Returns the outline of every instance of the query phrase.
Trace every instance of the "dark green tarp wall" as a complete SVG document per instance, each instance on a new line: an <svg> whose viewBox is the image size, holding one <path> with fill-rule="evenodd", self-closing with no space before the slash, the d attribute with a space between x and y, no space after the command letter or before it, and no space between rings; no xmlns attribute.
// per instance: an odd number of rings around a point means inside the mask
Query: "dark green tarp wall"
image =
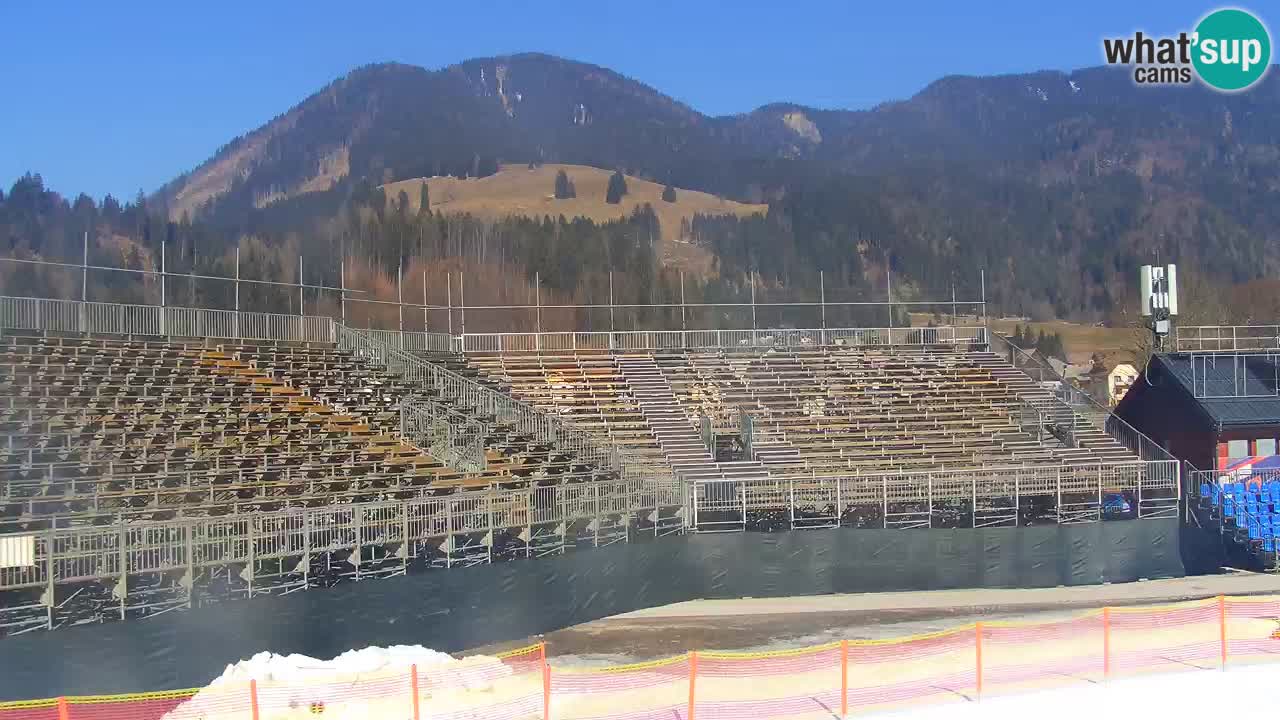
<svg viewBox="0 0 1280 720"><path fill-rule="evenodd" d="M1113 521L1064 526L939 530L886 530L846 529L680 536L571 552L563 556L439 571L238 602L139 620L32 633L0 640L0 700L197 687L221 673L226 664L263 650L330 657L353 647L415 643L450 652L525 637L627 611L697 598L728 598L978 587L1033 587L1091 584L1183 575L1177 519Z"/></svg>

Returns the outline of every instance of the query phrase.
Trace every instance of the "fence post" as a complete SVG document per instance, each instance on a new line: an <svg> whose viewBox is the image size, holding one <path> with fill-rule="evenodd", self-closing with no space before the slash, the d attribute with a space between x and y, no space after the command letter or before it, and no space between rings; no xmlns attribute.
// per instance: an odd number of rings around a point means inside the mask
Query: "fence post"
<svg viewBox="0 0 1280 720"><path fill-rule="evenodd" d="M236 248L235 261L234 300L234 315L236 328L234 337L238 340L241 336L240 297L240 247L238 243ZM342 318L345 325L345 311ZM343 301L345 304L345 291Z"/></svg>
<svg viewBox="0 0 1280 720"><path fill-rule="evenodd" d="M975 660L976 694L978 699L981 699L983 688L983 672L982 649L982 623L978 621L975 625Z"/></svg>
<svg viewBox="0 0 1280 720"><path fill-rule="evenodd" d="M848 711L848 640L841 640L841 719L846 718Z"/></svg>
<svg viewBox="0 0 1280 720"><path fill-rule="evenodd" d="M1226 626L1225 596L1219 595L1217 599L1218 603L1220 634L1221 658L1221 668L1225 671L1228 655L1228 650Z"/></svg>
<svg viewBox="0 0 1280 720"><path fill-rule="evenodd" d="M420 720L420 708L419 685L417 666L416 663L411 665L411 682L412 704L412 716L413 720Z"/></svg>
<svg viewBox="0 0 1280 720"><path fill-rule="evenodd" d="M259 710L257 686L256 679L250 679L250 698L251 720L259 720Z"/></svg>
<svg viewBox="0 0 1280 720"><path fill-rule="evenodd" d="M58 720L69 720L70 717L69 706L66 696L61 696L57 698L57 706Z"/></svg>
<svg viewBox="0 0 1280 720"><path fill-rule="evenodd" d="M543 720L550 720L550 704L551 694L550 671L549 666L546 660L546 645L544 641L539 646L543 691Z"/></svg>
<svg viewBox="0 0 1280 720"><path fill-rule="evenodd" d="M696 651L689 651L689 689L687 715L686 720L695 720L695 709L696 705L695 696L695 692L697 668L697 655Z"/></svg>
<svg viewBox="0 0 1280 720"><path fill-rule="evenodd" d="M160 335L167 335L167 312L166 289L166 278L167 274L166 265L166 242L161 242L161 249L160 295Z"/></svg>
<svg viewBox="0 0 1280 720"><path fill-rule="evenodd" d="M1104 680L1109 679L1110 673L1110 607L1104 607L1102 611L1103 615L1103 676Z"/></svg>

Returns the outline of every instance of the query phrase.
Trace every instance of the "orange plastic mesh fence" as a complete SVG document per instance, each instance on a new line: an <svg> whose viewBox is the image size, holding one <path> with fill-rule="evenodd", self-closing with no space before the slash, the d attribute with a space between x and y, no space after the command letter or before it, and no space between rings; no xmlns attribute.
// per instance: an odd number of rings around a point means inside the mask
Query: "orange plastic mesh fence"
<svg viewBox="0 0 1280 720"><path fill-rule="evenodd" d="M1122 675L1211 669L1234 663L1280 659L1280 597L1244 597L1201 600L1160 606L1112 608L1085 612L1062 620L982 623L938 632L881 640L852 640L796 649L749 652L701 652L643 662L591 669L548 666L544 644L516 648L491 658L464 658L459 662L393 671L340 677L320 682L223 683L207 689L113 696L79 697L0 703L0 720L226 720L368 715L445 720L481 716L488 718L609 718L613 720L649 720L661 717L698 718L769 717L808 712L817 704L858 712L1079 683L1094 683Z"/></svg>

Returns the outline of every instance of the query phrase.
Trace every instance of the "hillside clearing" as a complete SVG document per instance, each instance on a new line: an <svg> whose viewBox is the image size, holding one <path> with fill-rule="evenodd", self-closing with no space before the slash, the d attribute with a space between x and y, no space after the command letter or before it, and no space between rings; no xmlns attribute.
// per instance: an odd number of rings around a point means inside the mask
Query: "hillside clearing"
<svg viewBox="0 0 1280 720"><path fill-rule="evenodd" d="M740 203L701 192L678 188L676 202L670 203L661 200L664 185L627 175L628 194L616 206L605 202L606 187L612 171L583 165L545 164L531 169L524 165L502 165L498 173L486 177L461 179L447 176L403 180L383 185L387 197L394 201L402 190L408 198L410 212L418 210L420 185L424 182L428 185L431 210L452 214L469 213L478 217L499 218L509 216L550 217L584 217L599 223L626 216L645 203L651 204L659 219L663 237L662 256L665 263L704 273L712 271L710 254L692 246L680 235L682 221L691 221L695 214L744 216L767 211L768 205ZM563 169L576 188L576 198L556 199L553 194L555 176Z"/></svg>

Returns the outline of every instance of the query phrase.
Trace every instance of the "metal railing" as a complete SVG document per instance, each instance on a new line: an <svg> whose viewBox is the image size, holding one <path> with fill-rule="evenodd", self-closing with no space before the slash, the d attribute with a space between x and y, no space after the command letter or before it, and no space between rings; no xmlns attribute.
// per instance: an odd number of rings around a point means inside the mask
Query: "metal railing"
<svg viewBox="0 0 1280 720"><path fill-rule="evenodd" d="M1051 367L1047 362L1037 355L1032 354L1014 344L1005 336L991 331L988 335L990 350L1035 381L1041 383L1062 382L1064 378Z"/></svg>
<svg viewBox="0 0 1280 720"><path fill-rule="evenodd" d="M921 521L911 527L927 527L935 513L943 513L936 505L967 501L976 517L981 500L1008 499L1015 509L1026 496L1055 497L1059 508L1072 508L1059 522L1077 522L1083 519L1102 519L1105 494L1120 492L1133 494L1138 518L1176 517L1181 496L1181 463L1171 460L1002 467L957 471L929 471L835 475L792 473L751 480L699 479L689 481L685 489L691 530L720 531L745 529L752 514L787 510L793 527L810 526L815 514L837 524L847 508L881 506L885 527L891 527L894 515L905 515L900 506L915 506Z"/></svg>
<svg viewBox="0 0 1280 720"><path fill-rule="evenodd" d="M485 442L489 429L475 418L429 398L411 398L403 401L400 406L400 430L403 438L459 472L482 472L486 466Z"/></svg>
<svg viewBox="0 0 1280 720"><path fill-rule="evenodd" d="M123 522L102 526L69 528L32 533L36 547L35 564L0 568L0 590L120 578L129 574L248 563L326 551L358 550L361 545L397 544L541 525L550 525L680 506L680 494L645 481L630 480L574 484L514 490L497 490L394 502L360 503L222 517ZM830 504L837 513L852 506L1000 497L1094 495L1127 490L1138 497L1140 517L1164 516L1180 497L1179 464L1175 461L997 468L968 471L892 473L830 477L802 473L757 480L700 480L687 484L695 524L699 513L788 509L798 517L816 506ZM201 548L195 557L185 549Z"/></svg>
<svg viewBox="0 0 1280 720"><path fill-rule="evenodd" d="M366 329L361 331L372 338L396 349L412 353L418 352L433 353L447 353L454 352L456 343L454 337L447 333L437 333Z"/></svg>
<svg viewBox="0 0 1280 720"><path fill-rule="evenodd" d="M1019 404L1016 411L1019 429L1035 438L1039 442L1043 442L1045 429L1047 424L1045 412L1024 398L1019 397Z"/></svg>
<svg viewBox="0 0 1280 720"><path fill-rule="evenodd" d="M1263 398L1280 396L1280 350L1266 353L1243 350L1201 353L1194 351L1190 356L1193 395L1197 398L1206 399L1245 398L1252 397Z"/></svg>
<svg viewBox="0 0 1280 720"><path fill-rule="evenodd" d="M0 590L50 587L57 584L120 579L137 573L156 573L255 563L272 559L306 557L319 552L359 552L362 546L410 545L462 535L478 535L534 526L556 526L613 515L617 516L678 507L680 496L637 481L611 481L519 489L456 493L448 496L389 502L357 503L219 517L121 522L99 526L70 528L4 536L33 538L36 550L34 564L0 565Z"/></svg>
<svg viewBox="0 0 1280 720"><path fill-rule="evenodd" d="M1043 385L1054 383L1052 390L1053 397L1050 403L1028 399L1047 413L1056 426L1069 433L1074 440L1076 432L1098 424L1090 422L1089 416L1103 419L1100 428L1143 460L1150 461L1169 461L1175 459L1168 451L1118 416L1083 390L1066 380L1041 359L1012 344L1007 338L996 333L989 333L992 352L1009 361L1016 368Z"/></svg>
<svg viewBox="0 0 1280 720"><path fill-rule="evenodd" d="M1175 347L1180 352L1202 352L1271 349L1280 349L1280 325L1245 325L1243 326L1180 326L1176 327Z"/></svg>
<svg viewBox="0 0 1280 720"><path fill-rule="evenodd" d="M332 342L334 323L330 317L304 316L224 310L90 302L16 297L0 297L0 329L52 332L233 339L303 342Z"/></svg>
<svg viewBox="0 0 1280 720"><path fill-rule="evenodd" d="M1260 562L1269 569L1280 567L1280 540L1270 528L1270 519L1261 517L1262 512L1271 515L1270 510L1263 510L1260 502L1257 514L1250 512L1248 499L1234 492L1236 484L1247 487L1253 485L1269 486L1280 479L1280 470L1274 469L1236 471L1214 470L1203 471L1191 469L1186 471L1189 496L1198 499L1197 506L1202 510L1210 510L1210 520L1216 523L1221 534L1227 535L1244 547ZM1265 550L1268 538L1274 550ZM1226 507L1229 498L1233 507L1229 513ZM1209 494L1205 494L1205 488L1211 488ZM1229 519L1233 527L1227 527ZM1256 531L1261 537L1253 537Z"/></svg>
<svg viewBox="0 0 1280 720"><path fill-rule="evenodd" d="M457 338L457 349L466 352L512 353L517 352L664 350L772 347L803 347L836 345L867 346L986 345L986 330L982 327L949 327L944 327L715 330L676 330L589 332L475 333L463 334Z"/></svg>
<svg viewBox="0 0 1280 720"><path fill-rule="evenodd" d="M432 392L437 397L467 408L477 416L491 419L496 424L512 425L518 433L555 448L560 452L572 454L579 462L595 464L600 467L624 471L620 457L616 452L602 445L585 432L568 427L564 420L540 411L510 396L397 348L363 332L340 325L335 325L339 348L360 358L371 360L385 367L390 371Z"/></svg>
<svg viewBox="0 0 1280 720"><path fill-rule="evenodd" d="M391 348L408 352L520 352L691 349L824 346L828 345L924 347L938 345L987 345L986 327L926 327L615 331L605 332L464 333L460 334L364 329L359 331ZM0 329L54 332L169 337L199 337L295 342L335 342L338 323L329 317L166 306L105 303L21 297L0 297Z"/></svg>

